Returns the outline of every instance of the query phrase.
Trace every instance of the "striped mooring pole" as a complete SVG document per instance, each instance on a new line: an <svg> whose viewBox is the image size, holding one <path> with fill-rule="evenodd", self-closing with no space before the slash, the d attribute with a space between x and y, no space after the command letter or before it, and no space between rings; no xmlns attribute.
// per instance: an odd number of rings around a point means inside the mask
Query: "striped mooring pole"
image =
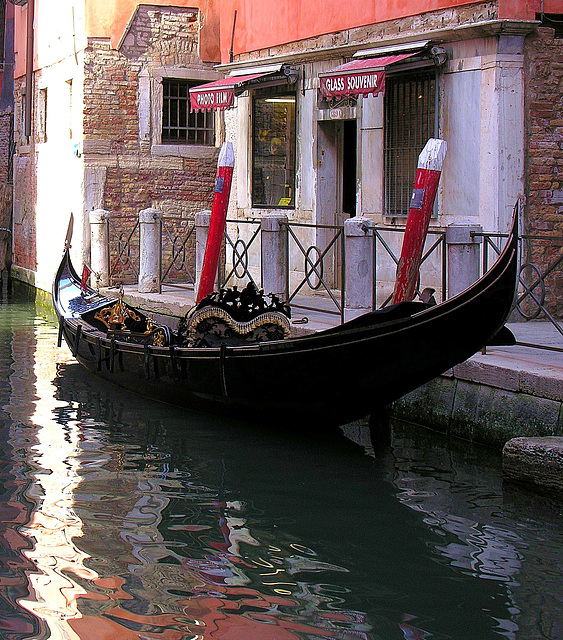
<svg viewBox="0 0 563 640"><path fill-rule="evenodd" d="M394 293L392 303L412 300L415 294L421 260L437 190L447 146L444 140L431 138L426 144L419 156L416 175L405 232L400 259L398 263Z"/></svg>
<svg viewBox="0 0 563 640"><path fill-rule="evenodd" d="M213 291L217 272L221 247L223 243L230 192L235 158L232 143L224 142L219 153L212 210L202 269L196 302L198 303Z"/></svg>

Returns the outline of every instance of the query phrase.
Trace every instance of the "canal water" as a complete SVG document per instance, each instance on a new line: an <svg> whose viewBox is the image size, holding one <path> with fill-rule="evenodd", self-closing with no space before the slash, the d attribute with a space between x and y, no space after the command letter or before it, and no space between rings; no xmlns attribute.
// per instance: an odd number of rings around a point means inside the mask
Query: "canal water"
<svg viewBox="0 0 563 640"><path fill-rule="evenodd" d="M267 414L252 424L208 417L153 403L97 381L74 361L66 347L57 348L56 323L31 301L16 297L0 304L0 635L1 639L163 640L421 640L554 639L563 637L561 614L561 504L502 483L499 454L443 438L413 425L394 424L389 442L371 444L366 426L358 423L341 430L309 430L305 423L274 431Z"/></svg>

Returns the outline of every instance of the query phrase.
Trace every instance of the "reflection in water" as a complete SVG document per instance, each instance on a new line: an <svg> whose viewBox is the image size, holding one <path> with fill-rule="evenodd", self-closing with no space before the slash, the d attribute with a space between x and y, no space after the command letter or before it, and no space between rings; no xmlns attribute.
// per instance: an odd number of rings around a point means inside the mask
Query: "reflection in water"
<svg viewBox="0 0 563 640"><path fill-rule="evenodd" d="M0 516L4 529L0 578L0 636L9 640L47 637L84 640L133 639L309 640L324 638L374 640L523 638L557 638L557 555L561 539L552 505L527 494L518 505L502 488L496 459L468 446L450 446L396 424L389 448L374 451L361 425L348 428L348 435L363 447L335 432L311 439L305 435L273 433L266 423L260 428L184 412L137 398L95 380L75 363L65 350L54 347L57 332L49 322L35 318L34 309L0 306L0 325L5 333L0 361L3 414Z"/></svg>
<svg viewBox="0 0 563 640"><path fill-rule="evenodd" d="M85 593L72 576L94 579L96 574L84 567L85 554L76 548L73 539L82 535L82 522L72 510L73 492L79 483L77 454L80 434L76 425L62 425L54 419L54 410L62 404L54 399L54 384L57 358L66 359L55 347L55 332L52 326L37 319L31 326L14 328L12 343L12 370L9 377L11 389L9 403L3 408L14 423L11 441L14 449L26 452L24 460L27 469L25 497L27 502L34 505L18 528L18 533L29 540L23 553L33 570L27 570L29 595L17 599L20 607L35 615L49 630L50 638L76 638L67 621L78 616L78 598Z"/></svg>

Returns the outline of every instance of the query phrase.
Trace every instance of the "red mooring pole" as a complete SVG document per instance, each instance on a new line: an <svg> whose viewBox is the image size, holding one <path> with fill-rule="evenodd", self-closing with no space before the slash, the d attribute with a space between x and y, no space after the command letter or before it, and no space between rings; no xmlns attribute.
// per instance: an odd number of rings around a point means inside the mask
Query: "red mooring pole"
<svg viewBox="0 0 563 640"><path fill-rule="evenodd" d="M415 294L420 264L429 224L433 208L447 146L445 140L435 139L429 139L419 156L416 177L412 195L400 260L397 269L395 288L392 303L412 300Z"/></svg>
<svg viewBox="0 0 563 640"><path fill-rule="evenodd" d="M220 252L224 237L227 212L234 164L234 156L233 145L229 142L224 142L219 154L213 204L200 281L196 302L198 303L213 291L217 272Z"/></svg>

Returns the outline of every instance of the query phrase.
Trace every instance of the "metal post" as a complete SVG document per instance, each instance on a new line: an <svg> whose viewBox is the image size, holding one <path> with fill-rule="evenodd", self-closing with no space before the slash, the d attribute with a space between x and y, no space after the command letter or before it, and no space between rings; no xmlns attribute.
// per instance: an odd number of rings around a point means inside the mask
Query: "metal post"
<svg viewBox="0 0 563 640"><path fill-rule="evenodd" d="M140 260L138 286L138 291L142 293L161 293L161 220L162 216L161 212L153 208L143 209L139 214L140 230Z"/></svg>
<svg viewBox="0 0 563 640"><path fill-rule="evenodd" d="M97 209L90 212L89 216L91 240L91 254L90 265L95 279L94 286L109 286L109 262L108 237L109 239L108 227L109 211L101 209Z"/></svg>
<svg viewBox="0 0 563 640"><path fill-rule="evenodd" d="M261 273L262 287L266 294L274 294L284 301L288 300L288 255L287 251L288 241L288 233L287 228L288 218L286 214L281 212L271 212L263 214L261 221Z"/></svg>
<svg viewBox="0 0 563 640"><path fill-rule="evenodd" d="M480 245L482 241L482 229L481 225L459 224L452 224L446 228L447 263L448 299L465 290L480 278Z"/></svg>
<svg viewBox="0 0 563 640"><path fill-rule="evenodd" d="M375 278L375 271L374 267L375 253L374 248L375 240L373 230L375 224L373 220L365 217L355 216L344 221L345 284L344 322L372 310L374 306Z"/></svg>

